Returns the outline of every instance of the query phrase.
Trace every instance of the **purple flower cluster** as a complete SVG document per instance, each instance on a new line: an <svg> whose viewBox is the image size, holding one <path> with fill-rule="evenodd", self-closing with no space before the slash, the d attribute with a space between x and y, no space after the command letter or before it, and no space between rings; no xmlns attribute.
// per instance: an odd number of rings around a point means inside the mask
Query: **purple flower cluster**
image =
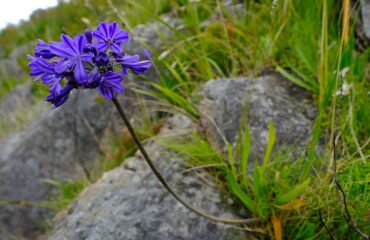
<svg viewBox="0 0 370 240"><path fill-rule="evenodd" d="M67 101L71 90L80 88L87 89L98 88L100 92L105 98L110 99L116 94L125 91L121 83L123 79L122 74L127 75L129 70L137 74L141 74L145 73L147 69L151 67L151 62L148 60L141 61L138 55L131 56L123 53L122 44L128 42L129 37L127 32L120 29L117 23L113 23L101 22L95 31L86 30L84 34L79 34L73 38L63 34L61 37L61 42L52 42L48 44L40 40L36 46L34 56L29 56L30 61L29 66L31 69L30 76L34 76L36 81L41 79L42 83L50 87L50 94L44 99L53 104L55 108L60 106ZM115 71L118 65L121 69L121 74Z"/></svg>

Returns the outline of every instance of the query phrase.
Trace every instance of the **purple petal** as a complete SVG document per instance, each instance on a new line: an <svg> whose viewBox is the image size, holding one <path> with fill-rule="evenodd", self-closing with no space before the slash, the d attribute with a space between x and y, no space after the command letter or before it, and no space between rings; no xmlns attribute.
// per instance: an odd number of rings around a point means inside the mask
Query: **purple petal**
<svg viewBox="0 0 370 240"><path fill-rule="evenodd" d="M89 61L94 57L94 53L92 52L88 52L81 54L81 58L85 61Z"/></svg>
<svg viewBox="0 0 370 240"><path fill-rule="evenodd" d="M56 108L60 106L68 100L70 92L74 87L73 85L69 84L68 84L65 86L57 91L55 90L57 89L49 91L52 92L44 99L47 101L53 104L54 108Z"/></svg>
<svg viewBox="0 0 370 240"><path fill-rule="evenodd" d="M89 74L88 84L89 83L91 83L99 81L101 77L99 71L99 70L96 66Z"/></svg>
<svg viewBox="0 0 370 240"><path fill-rule="evenodd" d="M134 63L139 61L140 59L139 55L127 55L123 56L119 58L117 58L117 61L121 63Z"/></svg>
<svg viewBox="0 0 370 240"><path fill-rule="evenodd" d="M128 75L128 71L126 67L124 67L122 68L122 72L124 75Z"/></svg>
<svg viewBox="0 0 370 240"><path fill-rule="evenodd" d="M60 94L62 87L60 83L60 81L55 81L57 82L54 82L50 89L50 93L54 95L54 96L58 96L56 95Z"/></svg>
<svg viewBox="0 0 370 240"><path fill-rule="evenodd" d="M40 57L42 57L46 59L50 59L54 57L55 55L51 53L50 48L50 46L43 41L39 39L35 49L35 56Z"/></svg>
<svg viewBox="0 0 370 240"><path fill-rule="evenodd" d="M65 46L65 44L58 42L54 42L50 44L51 53L57 56L65 58L69 58L74 56L73 52Z"/></svg>
<svg viewBox="0 0 370 240"><path fill-rule="evenodd" d="M95 63L99 66L107 66L109 64L110 60L108 56L105 52L99 52L96 56L94 60Z"/></svg>
<svg viewBox="0 0 370 240"><path fill-rule="evenodd" d="M139 62L128 64L127 67L131 69L134 73L139 74L144 74L152 65L151 61L147 60Z"/></svg>
<svg viewBox="0 0 370 240"><path fill-rule="evenodd" d="M103 34L105 39L108 38L109 38L109 23L105 22L101 22L103 23L100 23L98 27L98 31L99 31Z"/></svg>
<svg viewBox="0 0 370 240"><path fill-rule="evenodd" d="M38 80L42 77L38 75L41 75L43 72L37 69L32 70L29 74L29 75L33 77L37 77L37 80L35 79L36 82Z"/></svg>
<svg viewBox="0 0 370 240"><path fill-rule="evenodd" d="M95 44L95 48L100 52L103 52L107 50L109 46L107 43L103 42L97 42L99 43Z"/></svg>
<svg viewBox="0 0 370 240"><path fill-rule="evenodd" d="M87 42L91 44L92 42L92 34L90 30L88 29L85 30L85 35Z"/></svg>
<svg viewBox="0 0 370 240"><path fill-rule="evenodd" d="M121 86L120 83L123 79L122 76L114 72L108 72L103 75L105 76L103 76L106 83L111 85L112 86L116 85L117 86Z"/></svg>
<svg viewBox="0 0 370 240"><path fill-rule="evenodd" d="M36 58L29 56L29 59L32 61L28 64L31 69L30 76L34 76L35 77L34 81L36 81L40 79L41 78L44 84L47 85L51 85L60 78L56 77L56 75L53 67L52 64L47 61L41 57L37 58Z"/></svg>
<svg viewBox="0 0 370 240"><path fill-rule="evenodd" d="M109 72L105 73L99 85L99 90L104 97L108 99L110 99L113 97L114 93L120 93L124 91L124 89L121 84L120 84L123 79L122 76L116 73L112 72Z"/></svg>
<svg viewBox="0 0 370 240"><path fill-rule="evenodd" d="M28 56L31 61L30 62L28 65L31 69L31 72L28 74L31 76L36 77L38 78L34 80L36 81L41 78L40 77L39 75L43 73L44 72L40 70L39 65L36 60L37 59L30 56Z"/></svg>
<svg viewBox="0 0 370 240"><path fill-rule="evenodd" d="M61 39L62 43L66 44L64 45L66 46L73 51L74 55L79 53L79 51L77 47L77 44L75 44L74 40L70 37L68 35L62 34Z"/></svg>
<svg viewBox="0 0 370 240"><path fill-rule="evenodd" d="M47 61L46 60L42 58L38 58L37 60L36 58L36 63L38 64L38 68L45 73L54 73L54 70L52 64Z"/></svg>
<svg viewBox="0 0 370 240"><path fill-rule="evenodd" d="M140 63L139 58L139 56L137 55L132 56L128 55L127 55L117 59L116 60L121 63L123 69L123 73L126 74L127 74L127 72L126 68L127 68L131 69L134 73L139 74L144 74L152 65L151 61L147 60L141 61Z"/></svg>
<svg viewBox="0 0 370 240"><path fill-rule="evenodd" d="M56 76L55 74L42 74L42 80L43 84L51 86L55 84L56 82L60 82L60 80L61 78Z"/></svg>
<svg viewBox="0 0 370 240"><path fill-rule="evenodd" d="M128 42L129 38L129 36L128 32L122 30L116 33L115 34L112 38L114 38L116 43L118 43L119 44Z"/></svg>
<svg viewBox="0 0 370 240"><path fill-rule="evenodd" d="M35 82L41 79L42 75L41 74L37 74L39 75L36 75L33 81ZM31 73L30 76L32 76Z"/></svg>
<svg viewBox="0 0 370 240"><path fill-rule="evenodd" d="M74 69L74 74L75 80L79 83L83 83L87 81L88 79L88 75L85 68L84 68L83 64L81 60L78 60Z"/></svg>
<svg viewBox="0 0 370 240"><path fill-rule="evenodd" d="M100 31L97 30L93 32L93 36L99 41L100 41L104 42L106 38L104 36Z"/></svg>
<svg viewBox="0 0 370 240"><path fill-rule="evenodd" d="M122 49L120 45L118 44L112 44L111 47L112 51L116 53L121 53L122 51Z"/></svg>
<svg viewBox="0 0 370 240"><path fill-rule="evenodd" d="M54 67L56 73L60 74L65 72L71 68L73 66L74 62L70 60L63 60L59 62L58 62Z"/></svg>
<svg viewBox="0 0 370 240"><path fill-rule="evenodd" d="M86 37L80 34L78 35L74 38L74 43L77 47L78 45L78 52L79 54L83 53L85 48L87 44L87 42Z"/></svg>
<svg viewBox="0 0 370 240"><path fill-rule="evenodd" d="M112 98L114 94L112 89L110 88L104 87L103 85L99 85L99 90L100 92L104 97L108 99L112 99Z"/></svg>
<svg viewBox="0 0 370 240"><path fill-rule="evenodd" d="M111 24L110 23L109 30L109 36L110 38L114 38L114 36L117 32L118 30L119 32L119 27L118 23L114 22Z"/></svg>

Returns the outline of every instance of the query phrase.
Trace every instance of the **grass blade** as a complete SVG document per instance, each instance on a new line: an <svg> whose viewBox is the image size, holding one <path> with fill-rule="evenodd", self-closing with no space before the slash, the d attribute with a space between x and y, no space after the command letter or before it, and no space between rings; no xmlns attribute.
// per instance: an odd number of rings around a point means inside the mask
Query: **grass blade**
<svg viewBox="0 0 370 240"><path fill-rule="evenodd" d="M310 182L310 179L307 179L307 180L293 188L292 190L282 196L279 196L276 200L276 204L281 205L292 201L302 194L306 189L308 186Z"/></svg>
<svg viewBox="0 0 370 240"><path fill-rule="evenodd" d="M239 199L250 211L255 212L255 204L253 200L247 195L243 192L233 174L228 171L226 173L226 177L228 184L231 189L231 190Z"/></svg>

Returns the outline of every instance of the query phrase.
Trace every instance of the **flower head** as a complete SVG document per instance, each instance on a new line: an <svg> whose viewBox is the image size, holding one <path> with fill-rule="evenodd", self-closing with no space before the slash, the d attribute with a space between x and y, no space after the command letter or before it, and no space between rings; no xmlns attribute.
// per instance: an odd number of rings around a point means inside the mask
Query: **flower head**
<svg viewBox="0 0 370 240"><path fill-rule="evenodd" d="M98 26L97 30L93 32L93 36L97 39L97 43L95 45L96 49L101 52L102 52L106 51L109 47L114 53L121 53L122 49L121 45L129 40L129 37L127 32L120 29L118 23L114 22L110 24L106 22L101 22Z"/></svg>
<svg viewBox="0 0 370 240"><path fill-rule="evenodd" d="M60 42L53 42L49 44L39 40L35 49L35 56L29 56L30 61L29 66L31 69L30 76L34 77L36 81L41 79L42 83L49 86L50 94L44 99L52 104L56 109L67 101L72 90L76 88L85 89L89 89L98 88L100 93L107 99L111 99L116 94L121 93L125 90L121 84L123 80L121 73L128 75L128 69L137 74L141 74L145 73L147 69L151 67L151 62L148 60L141 61L138 55L131 56L125 55L122 51L122 44L128 41L128 33L120 29L117 23L112 23L102 22L95 31L85 30L84 34L79 34L73 38L63 34ZM121 71L116 71L117 66L121 66Z"/></svg>
<svg viewBox="0 0 370 240"><path fill-rule="evenodd" d="M73 70L75 79L78 83L82 83L87 81L88 77L87 71L84 67L83 63L89 61L93 58L93 52L86 51L87 41L86 37L80 34L73 39L67 35L62 34L61 38L61 42L55 42L51 44L51 52L57 56L58 56L64 59L56 64L55 69L57 73L61 73Z"/></svg>

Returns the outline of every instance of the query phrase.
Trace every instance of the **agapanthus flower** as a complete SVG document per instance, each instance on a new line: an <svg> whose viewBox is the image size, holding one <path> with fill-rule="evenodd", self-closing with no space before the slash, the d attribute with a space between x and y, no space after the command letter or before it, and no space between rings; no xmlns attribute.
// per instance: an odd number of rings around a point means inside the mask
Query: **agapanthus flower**
<svg viewBox="0 0 370 240"><path fill-rule="evenodd" d="M84 34L79 34L73 38L63 34L60 42L51 42L49 45L40 39L35 49L34 56L29 56L30 61L29 66L31 69L30 76L34 77L35 81L41 79L43 84L49 86L50 94L44 99L52 104L55 108L60 106L68 100L70 93L73 89L91 89L98 88L99 92L107 99L112 99L115 94L121 93L125 90L122 85L123 77L121 74L128 75L128 69L137 74L141 74L145 73L147 69L151 67L151 62L147 60L141 61L138 55L130 56L123 53L122 48L122 44L128 42L128 33L120 29L118 23L112 23L102 22L95 31L85 30Z"/></svg>
<svg viewBox="0 0 370 240"><path fill-rule="evenodd" d="M97 38L96 48L98 51L103 52L107 50L109 48L115 53L121 53L122 49L121 45L129 40L129 36L127 32L120 29L118 23L114 23L116 22L110 24L106 22L101 22L98 26L97 30L93 32L93 37Z"/></svg>
<svg viewBox="0 0 370 240"><path fill-rule="evenodd" d="M73 69L75 80L79 83L85 82L88 78L88 74L84 66L84 62L90 61L93 57L93 53L85 50L87 45L87 41L86 37L80 34L73 39L67 35L62 34L61 38L61 42L53 42L51 45L51 52L57 56L64 58L55 65L55 69L57 73L62 73Z"/></svg>

